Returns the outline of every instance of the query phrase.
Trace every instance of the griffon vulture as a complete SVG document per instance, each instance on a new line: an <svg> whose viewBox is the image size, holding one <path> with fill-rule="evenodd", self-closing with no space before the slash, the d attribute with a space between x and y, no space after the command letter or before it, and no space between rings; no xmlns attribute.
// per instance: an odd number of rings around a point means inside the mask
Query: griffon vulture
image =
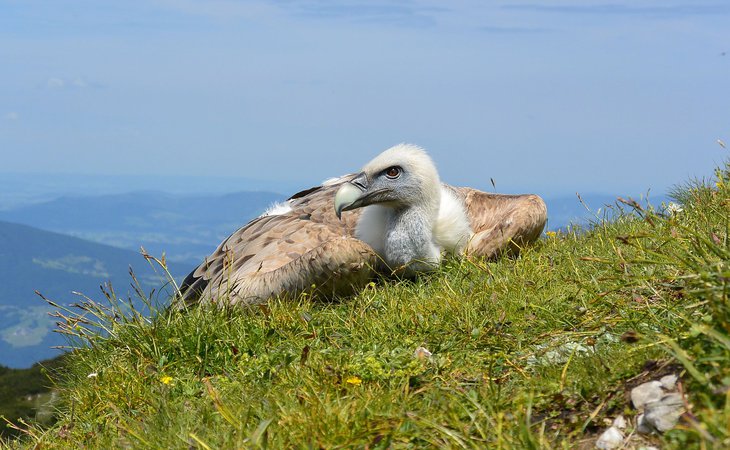
<svg viewBox="0 0 730 450"><path fill-rule="evenodd" d="M400 144L385 151L364 166L361 172L326 181L322 185L295 194L285 202L274 206L232 234L182 282L181 298L184 303L251 304L264 302L273 296L311 291L325 297L348 295L364 287L376 273L410 275L435 269L445 253L492 258L504 252L517 252L520 247L537 239L543 230L547 216L546 205L537 195L499 195L441 183L435 165L425 151L415 145Z"/></svg>

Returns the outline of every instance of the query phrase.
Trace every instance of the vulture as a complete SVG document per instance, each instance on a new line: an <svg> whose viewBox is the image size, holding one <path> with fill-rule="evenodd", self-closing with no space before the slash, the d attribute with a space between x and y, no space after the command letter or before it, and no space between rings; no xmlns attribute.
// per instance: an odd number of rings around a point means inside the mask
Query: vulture
<svg viewBox="0 0 730 450"><path fill-rule="evenodd" d="M489 193L466 187L454 187L441 182L433 161L423 149L411 144L400 144L386 150L364 166L360 172L328 180L321 185L296 193L283 203L276 204L225 239L216 250L185 278L180 287L180 304L248 305L262 303L273 297L306 292L326 298L345 296L359 291L378 274L412 277L419 273L434 270L445 255L494 258L504 253L516 253L525 245L538 239L547 220L547 208L538 195L508 195Z"/></svg>

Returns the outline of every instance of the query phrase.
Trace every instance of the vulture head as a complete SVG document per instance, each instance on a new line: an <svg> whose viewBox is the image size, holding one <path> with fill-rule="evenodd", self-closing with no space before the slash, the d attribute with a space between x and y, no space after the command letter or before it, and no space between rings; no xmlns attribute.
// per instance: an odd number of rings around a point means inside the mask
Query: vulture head
<svg viewBox="0 0 730 450"><path fill-rule="evenodd" d="M380 205L397 210L415 208L437 213L441 194L439 177L433 161L422 149L414 145L402 144L386 150L364 166L361 172L353 179L341 187L335 196L335 209L337 216L341 217L342 212L370 205Z"/></svg>
<svg viewBox="0 0 730 450"><path fill-rule="evenodd" d="M438 245L439 239L434 234L442 205L443 190L435 165L425 151L414 145L400 144L385 151L364 166L361 172L339 189L335 196L334 207L338 218L345 211L366 207L359 218L355 235L373 247L389 267L407 275L432 269L438 264L443 249Z"/></svg>

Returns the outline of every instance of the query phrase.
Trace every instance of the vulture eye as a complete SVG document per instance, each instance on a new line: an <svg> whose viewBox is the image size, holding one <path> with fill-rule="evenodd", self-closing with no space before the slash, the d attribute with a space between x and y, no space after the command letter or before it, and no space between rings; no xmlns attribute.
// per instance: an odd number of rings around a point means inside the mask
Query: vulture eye
<svg viewBox="0 0 730 450"><path fill-rule="evenodd" d="M385 174L387 178L391 179L395 179L399 177L401 173L402 169L400 167L394 166L385 170Z"/></svg>

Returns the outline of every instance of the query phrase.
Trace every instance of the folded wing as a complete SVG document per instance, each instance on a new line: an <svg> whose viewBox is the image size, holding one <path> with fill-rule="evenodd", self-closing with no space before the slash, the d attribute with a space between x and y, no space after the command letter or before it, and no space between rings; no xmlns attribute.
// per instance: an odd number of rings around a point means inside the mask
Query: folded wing
<svg viewBox="0 0 730 450"><path fill-rule="evenodd" d="M292 296L307 290L325 297L345 295L361 289L372 277L378 262L377 256L370 246L352 236L359 213L348 214L338 221L333 209L334 195L341 184L351 177L345 176L335 181L295 194L283 206L251 221L222 242L216 250L184 280L181 287L182 299L185 303L200 301L204 303L222 301L231 304L251 304L264 302L271 297L287 294Z"/></svg>

